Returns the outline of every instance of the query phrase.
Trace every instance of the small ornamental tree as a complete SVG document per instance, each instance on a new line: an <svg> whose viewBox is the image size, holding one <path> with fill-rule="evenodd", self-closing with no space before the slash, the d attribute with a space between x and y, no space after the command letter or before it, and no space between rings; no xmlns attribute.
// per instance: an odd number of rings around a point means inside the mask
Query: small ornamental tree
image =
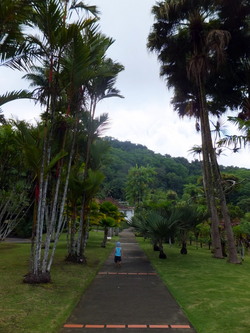
<svg viewBox="0 0 250 333"><path fill-rule="evenodd" d="M132 225L136 230L138 232L145 238L149 238L154 246L154 250L158 246L159 252L159 259L166 259L167 257L164 251L163 245L166 240L169 239L177 221L176 217L173 210L164 211L158 210L149 210L143 212L141 211L133 217L132 221Z"/></svg>
<svg viewBox="0 0 250 333"><path fill-rule="evenodd" d="M108 201L104 201L100 206L99 211L100 215L98 223L104 230L104 237L101 246L105 248L106 246L109 228L116 227L119 225L122 220L123 216L123 214L119 211L117 206L112 203Z"/></svg>

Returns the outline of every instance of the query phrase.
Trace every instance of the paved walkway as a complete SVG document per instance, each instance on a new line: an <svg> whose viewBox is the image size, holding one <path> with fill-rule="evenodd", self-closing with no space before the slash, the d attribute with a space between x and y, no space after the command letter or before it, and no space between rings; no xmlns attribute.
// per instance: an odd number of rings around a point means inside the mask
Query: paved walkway
<svg viewBox="0 0 250 333"><path fill-rule="evenodd" d="M88 289L84 294L78 305L59 333L77 333L84 332L95 333L93 332L103 333L107 332L136 333L146 332L153 333L169 332L184 333L196 333L178 305L155 272L147 258L140 249L131 230L125 230L120 233L120 240L123 253L122 259L122 266L119 268L115 267L113 260L114 254L112 253Z"/></svg>

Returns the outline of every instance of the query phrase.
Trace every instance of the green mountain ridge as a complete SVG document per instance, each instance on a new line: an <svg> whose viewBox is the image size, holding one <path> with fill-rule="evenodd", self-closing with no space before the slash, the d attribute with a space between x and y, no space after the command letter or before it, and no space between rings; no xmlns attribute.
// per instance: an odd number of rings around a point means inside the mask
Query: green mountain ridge
<svg viewBox="0 0 250 333"><path fill-rule="evenodd" d="M129 169L136 166L149 166L155 168L156 175L152 190L160 189L164 191L174 190L180 197L183 193L184 186L188 184L196 184L202 180L202 162L196 159L190 163L185 157L172 157L169 155L163 155L154 152L141 144L135 144L128 141L120 141L111 137L104 137L103 140L109 144L110 148L105 166L101 169L105 175L105 180L102 189L102 196L108 196L120 200L126 200L125 189L126 182ZM250 169L231 166L220 166L222 173L225 174L227 179L231 177L238 183L237 187L228 194L228 200L234 204L237 204L243 200L250 201Z"/></svg>

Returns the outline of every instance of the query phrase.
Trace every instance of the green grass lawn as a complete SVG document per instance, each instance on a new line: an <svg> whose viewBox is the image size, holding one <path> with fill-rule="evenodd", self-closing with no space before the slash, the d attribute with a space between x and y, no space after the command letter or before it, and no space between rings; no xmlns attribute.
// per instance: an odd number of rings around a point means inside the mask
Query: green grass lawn
<svg viewBox="0 0 250 333"><path fill-rule="evenodd" d="M39 285L29 285L22 282L24 276L28 271L30 248L30 244L0 243L0 333L52 333L57 332L66 320L79 300L84 291L93 279L101 265L105 261L114 245L114 240L108 243L105 249L100 247L103 236L103 232L97 232L91 231L86 251L87 259L87 265L80 265L68 263L64 261L66 254L66 241L63 240L59 242L53 266L51 271L52 283Z"/></svg>
<svg viewBox="0 0 250 333"><path fill-rule="evenodd" d="M167 257L166 261L158 258L159 252L154 252L150 243L141 238L137 238L138 241L162 279L186 314L198 333L250 333L250 257L247 255L242 265L237 265L229 264L226 260L212 258L209 250L204 248L188 247L188 255L180 255L180 248L174 247L164 246Z"/></svg>

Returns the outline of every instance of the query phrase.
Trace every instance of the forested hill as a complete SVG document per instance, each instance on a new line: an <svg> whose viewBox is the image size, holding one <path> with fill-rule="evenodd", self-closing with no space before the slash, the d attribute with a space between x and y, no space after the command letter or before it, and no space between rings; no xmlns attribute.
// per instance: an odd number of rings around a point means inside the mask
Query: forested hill
<svg viewBox="0 0 250 333"><path fill-rule="evenodd" d="M181 196L185 184L196 184L202 174L201 167L201 162L197 159L191 162L182 157L172 157L169 155L165 155L157 154L140 144L134 144L128 141L124 142L108 137L102 139L109 143L110 147L109 155L107 163L103 170L106 177L103 189L103 194L118 199L125 200L125 185L129 168L137 166L147 166L154 167L157 173L156 180L154 184L154 188L159 188L163 190L174 190ZM240 186L243 197L250 197L250 170L248 169L235 167L225 167L221 167L223 173L232 174L236 177L238 177L240 182L245 183Z"/></svg>

